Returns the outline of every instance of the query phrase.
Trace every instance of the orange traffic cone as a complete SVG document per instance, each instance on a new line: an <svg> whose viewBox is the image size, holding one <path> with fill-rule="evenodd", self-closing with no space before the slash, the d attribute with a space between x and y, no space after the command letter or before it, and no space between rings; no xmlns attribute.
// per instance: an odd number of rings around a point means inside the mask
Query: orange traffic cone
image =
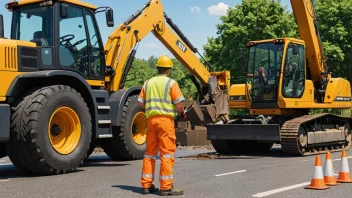
<svg viewBox="0 0 352 198"><path fill-rule="evenodd" d="M311 185L304 188L309 189L323 190L329 188L325 183L324 180L323 171L321 162L319 154L318 156L317 154L316 158L314 170L313 177L311 181Z"/></svg>
<svg viewBox="0 0 352 198"><path fill-rule="evenodd" d="M344 183L352 183L352 181L350 177L350 174L348 162L346 155L346 151L344 150L343 149L342 154L341 161L340 170L337 182Z"/></svg>
<svg viewBox="0 0 352 198"><path fill-rule="evenodd" d="M332 160L331 154L332 153L328 152L326 154L326 159L324 167L324 180L326 185L330 186L334 186L339 185L336 181L335 175L334 174L334 170Z"/></svg>

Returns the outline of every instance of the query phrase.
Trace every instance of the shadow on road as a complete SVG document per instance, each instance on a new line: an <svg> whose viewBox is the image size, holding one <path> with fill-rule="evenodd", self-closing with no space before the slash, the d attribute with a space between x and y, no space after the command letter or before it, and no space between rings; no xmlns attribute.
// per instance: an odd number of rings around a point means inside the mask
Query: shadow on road
<svg viewBox="0 0 352 198"><path fill-rule="evenodd" d="M19 170L12 164L7 164L9 165L1 165L0 168L0 180L4 180L14 178L37 178L46 177L57 176L55 175L44 175L28 174L24 173ZM75 174L85 170L79 169L78 169L70 173L65 173L68 174Z"/></svg>
<svg viewBox="0 0 352 198"><path fill-rule="evenodd" d="M96 155L98 156L93 156L89 157L86 161L73 172L71 173L67 173L64 175L71 174L75 174L80 172L85 171L84 168L89 167L115 167L131 165L126 163L121 163L114 161L112 161L109 157L102 155ZM44 175L28 174L24 173L18 169L11 163L7 163L9 164L1 164L0 167L0 180L5 180L13 178L33 178L50 177L50 175L46 176ZM53 175L51 176L55 176L57 175ZM10 162L12 161L7 161Z"/></svg>
<svg viewBox="0 0 352 198"><path fill-rule="evenodd" d="M111 167L126 166L131 164L125 164L127 163L122 164L117 161L113 161L106 155L93 155L95 156L91 156L85 160L81 167Z"/></svg>
<svg viewBox="0 0 352 198"><path fill-rule="evenodd" d="M129 191L140 194L142 192L142 188L140 187L133 186L121 185L113 185L115 186L111 186L115 188L120 188L120 189ZM154 193L149 193L152 194L157 194L157 193L159 190L160 189L156 188L157 190L158 191Z"/></svg>
<svg viewBox="0 0 352 198"><path fill-rule="evenodd" d="M122 185L115 185L111 187L119 188L123 190L131 191L132 192L137 193L141 193L142 189L141 187L132 186Z"/></svg>

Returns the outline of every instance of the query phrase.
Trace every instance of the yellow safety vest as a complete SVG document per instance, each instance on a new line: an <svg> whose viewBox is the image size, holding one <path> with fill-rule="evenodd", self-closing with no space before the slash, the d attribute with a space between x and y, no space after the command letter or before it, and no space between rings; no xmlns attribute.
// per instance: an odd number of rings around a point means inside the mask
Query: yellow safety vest
<svg viewBox="0 0 352 198"><path fill-rule="evenodd" d="M145 106L145 114L147 118L154 116L162 115L167 116L174 118L176 115L177 117L177 112L175 108L175 106L171 98L170 91L170 90L172 86L175 82L174 80L164 75L159 75L154 77L147 81L144 85L144 89L146 97Z"/></svg>

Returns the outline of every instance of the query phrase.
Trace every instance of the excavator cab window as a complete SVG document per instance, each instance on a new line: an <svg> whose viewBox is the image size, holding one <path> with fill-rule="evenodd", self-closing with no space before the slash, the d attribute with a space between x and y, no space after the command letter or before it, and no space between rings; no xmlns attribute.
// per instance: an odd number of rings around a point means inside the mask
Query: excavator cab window
<svg viewBox="0 0 352 198"><path fill-rule="evenodd" d="M271 42L266 43L259 43L255 45L250 47L249 51L248 74L253 74L253 77L251 81L252 86L251 93L250 93L254 103L256 101L264 101L271 100L275 102L277 99L277 94L279 78L280 74L281 60L283 49L283 44L275 44Z"/></svg>
<svg viewBox="0 0 352 198"><path fill-rule="evenodd" d="M301 45L290 43L288 46L285 61L283 72L283 84L282 89L283 87L283 91L282 93L284 97L289 98L298 98L302 97L304 91L305 75L305 50L303 45Z"/></svg>

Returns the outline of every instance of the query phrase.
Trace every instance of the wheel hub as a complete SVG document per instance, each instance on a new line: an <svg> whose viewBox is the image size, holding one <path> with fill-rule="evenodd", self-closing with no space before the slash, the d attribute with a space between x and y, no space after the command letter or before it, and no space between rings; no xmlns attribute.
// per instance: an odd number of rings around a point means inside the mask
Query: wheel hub
<svg viewBox="0 0 352 198"><path fill-rule="evenodd" d="M141 145L145 143L146 141L147 123L147 119L144 113L140 112L135 115L135 116L132 123L131 130L134 142L139 145Z"/></svg>
<svg viewBox="0 0 352 198"><path fill-rule="evenodd" d="M53 136L56 137L59 135L62 130L58 124L55 124L52 126L50 131Z"/></svg>
<svg viewBox="0 0 352 198"><path fill-rule="evenodd" d="M48 133L50 142L53 148L60 154L65 155L69 154L75 150L80 140L82 127L79 117L76 112L72 109L68 107L60 107L53 113L50 119L48 127Z"/></svg>

